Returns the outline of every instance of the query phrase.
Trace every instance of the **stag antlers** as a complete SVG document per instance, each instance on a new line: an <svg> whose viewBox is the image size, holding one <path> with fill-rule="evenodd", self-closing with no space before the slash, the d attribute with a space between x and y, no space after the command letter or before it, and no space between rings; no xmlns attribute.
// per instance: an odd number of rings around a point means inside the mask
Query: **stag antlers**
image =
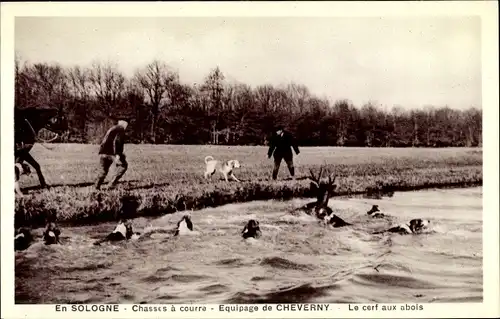
<svg viewBox="0 0 500 319"><path fill-rule="evenodd" d="M312 183L316 185L316 187L319 187L319 185L321 177L323 171L323 167L320 167L320 171L319 172L318 177L315 176L313 170L311 169L309 169L310 175L309 179L310 177L311 183Z"/></svg>
<svg viewBox="0 0 500 319"><path fill-rule="evenodd" d="M311 184L312 183L317 187L319 187L324 169L324 166L321 166L319 172L318 176L316 177L312 169L309 169L310 175L309 179L311 180ZM331 185L335 183L336 177L334 173L333 173L328 176L328 184Z"/></svg>

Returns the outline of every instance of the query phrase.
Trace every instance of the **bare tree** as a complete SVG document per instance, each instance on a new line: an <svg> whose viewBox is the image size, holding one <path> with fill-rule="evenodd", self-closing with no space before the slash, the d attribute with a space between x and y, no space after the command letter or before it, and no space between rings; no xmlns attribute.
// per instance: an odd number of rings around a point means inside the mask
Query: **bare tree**
<svg viewBox="0 0 500 319"><path fill-rule="evenodd" d="M292 82L286 88L287 95L291 101L289 112L302 113L306 111L306 107L307 103L311 96L308 88L304 85L297 84Z"/></svg>
<svg viewBox="0 0 500 319"><path fill-rule="evenodd" d="M428 108L412 110L395 107L392 111L380 109L374 105L368 104L358 110L349 100L329 101L312 94L305 85L293 83L279 86L261 85L253 89L248 85L237 83L227 83L219 67L212 69L201 85L180 84L178 72L171 70L164 62L154 61L136 73L130 82L113 63L95 63L89 68L78 66L64 68L58 64L42 63L28 63L16 54L15 65L15 105L19 108L52 106L64 111L72 130L67 139L76 142L90 142L99 140L109 124L108 120L117 115L132 115L130 135L130 142L215 143L262 144L275 125L282 124L304 145L385 146L407 147L416 146L440 147L451 146L481 146L482 136L482 110L477 108L461 111L447 107Z"/></svg>
<svg viewBox="0 0 500 319"><path fill-rule="evenodd" d="M247 119L254 106L253 96L251 87L247 85L239 83L231 83L226 86L224 93L224 104L226 107L226 112L225 117L230 121L226 124L227 126L225 131L226 135L226 142L234 143L238 141L244 134L247 129Z"/></svg>
<svg viewBox="0 0 500 319"><path fill-rule="evenodd" d="M341 146L345 145L348 138L349 128L349 118L351 109L348 100L342 100L336 102L334 106L334 112L336 116L337 138L337 145Z"/></svg>
<svg viewBox="0 0 500 319"><path fill-rule="evenodd" d="M178 74L170 69L165 63L155 60L143 69L136 72L134 80L135 80L140 88L144 91L147 102L150 108L151 120L151 139L153 143L156 143L156 128L159 115L161 109L165 104L169 104L169 88L171 92L172 86L178 83Z"/></svg>
<svg viewBox="0 0 500 319"><path fill-rule="evenodd" d="M104 64L100 63L93 63L93 65L89 75L92 92L99 104L99 107L102 113L107 117L112 117L114 109L119 105L123 98L126 83L124 75L118 71L117 67L109 63Z"/></svg>
<svg viewBox="0 0 500 319"><path fill-rule="evenodd" d="M88 69L84 69L78 66L76 66L68 70L69 90L73 97L73 118L77 128L76 134L80 136L80 141L88 141L87 130L87 125L91 120L91 109L92 105L91 96L91 89L90 72Z"/></svg>
<svg viewBox="0 0 500 319"><path fill-rule="evenodd" d="M31 100L29 96L29 80L27 77L27 70L26 63L23 63L22 59L16 52L15 61L15 103L16 107L20 107L22 108L27 106L29 100Z"/></svg>
<svg viewBox="0 0 500 319"><path fill-rule="evenodd" d="M208 115L211 121L212 143L214 144L218 144L218 138L219 134L217 132L223 109L224 78L225 78L218 66L210 72L206 78L200 90L204 94L207 105Z"/></svg>
<svg viewBox="0 0 500 319"><path fill-rule="evenodd" d="M255 100L258 108L263 112L267 112L271 110L273 93L274 93L274 88L270 85L262 85L255 88L254 92Z"/></svg>
<svg viewBox="0 0 500 319"><path fill-rule="evenodd" d="M27 65L23 67L16 67L16 81L17 85L20 85L19 98L23 95L30 102L26 101L29 106L54 106L61 109L62 107L61 103L64 102L64 95L68 95L66 75L63 69L58 65L51 65L44 63L38 63L31 65Z"/></svg>
<svg viewBox="0 0 500 319"><path fill-rule="evenodd" d="M71 93L76 97L83 100L88 99L90 95L91 87L91 74L89 70L83 69L79 66L75 66L69 70L68 75L70 86Z"/></svg>

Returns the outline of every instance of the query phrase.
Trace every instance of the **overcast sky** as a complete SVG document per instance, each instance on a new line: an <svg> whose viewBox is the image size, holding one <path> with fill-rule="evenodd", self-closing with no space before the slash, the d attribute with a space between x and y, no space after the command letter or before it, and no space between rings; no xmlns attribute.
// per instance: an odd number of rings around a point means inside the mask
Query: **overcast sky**
<svg viewBox="0 0 500 319"><path fill-rule="evenodd" d="M15 49L21 58L30 62L56 62L66 66L88 66L94 61L112 61L128 76L154 59L160 59L179 71L181 82L188 83L201 82L211 69L218 65L228 79L255 86L263 84L279 85L294 82L304 84L316 95L333 99L348 98L358 107L369 101L388 107L398 105L407 108L429 105L439 106L448 105L454 108L481 107L481 22L479 18L456 17L412 18L236 18L213 17L189 18L15 18Z"/></svg>

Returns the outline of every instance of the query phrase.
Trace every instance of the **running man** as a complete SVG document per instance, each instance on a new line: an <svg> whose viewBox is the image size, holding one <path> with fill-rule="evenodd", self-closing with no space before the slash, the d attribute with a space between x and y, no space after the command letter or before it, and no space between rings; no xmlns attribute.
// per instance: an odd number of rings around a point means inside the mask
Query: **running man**
<svg viewBox="0 0 500 319"><path fill-rule="evenodd" d="M115 125L108 130L101 143L99 151L101 172L95 185L95 189L99 190L105 179L109 171L110 166L114 163L116 164L116 170L115 175L109 184L108 190L109 189L115 188L118 181L125 173L128 167L128 165L124 152L125 131L128 125L127 121L121 120Z"/></svg>

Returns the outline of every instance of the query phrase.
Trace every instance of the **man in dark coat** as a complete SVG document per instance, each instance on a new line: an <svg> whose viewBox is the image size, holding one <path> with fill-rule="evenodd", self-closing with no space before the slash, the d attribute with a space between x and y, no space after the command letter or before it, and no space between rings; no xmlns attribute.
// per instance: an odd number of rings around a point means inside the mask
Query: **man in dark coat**
<svg viewBox="0 0 500 319"><path fill-rule="evenodd" d="M295 152L297 156L300 152L298 146L293 136L289 133L284 130L280 125L276 130L270 141L270 146L268 152L268 159L274 154L274 167L272 175L273 180L276 180L281 162L284 159L291 175L293 178L295 172L293 162L293 154L291 149L292 147Z"/></svg>
<svg viewBox="0 0 500 319"><path fill-rule="evenodd" d="M128 125L127 121L120 120L117 125L115 125L108 130L101 143L99 151L101 172L95 185L96 189L99 190L105 179L109 171L110 166L114 163L116 164L116 170L114 178L111 181L108 188L114 188L119 180L125 173L128 167L128 164L124 153L125 131Z"/></svg>

